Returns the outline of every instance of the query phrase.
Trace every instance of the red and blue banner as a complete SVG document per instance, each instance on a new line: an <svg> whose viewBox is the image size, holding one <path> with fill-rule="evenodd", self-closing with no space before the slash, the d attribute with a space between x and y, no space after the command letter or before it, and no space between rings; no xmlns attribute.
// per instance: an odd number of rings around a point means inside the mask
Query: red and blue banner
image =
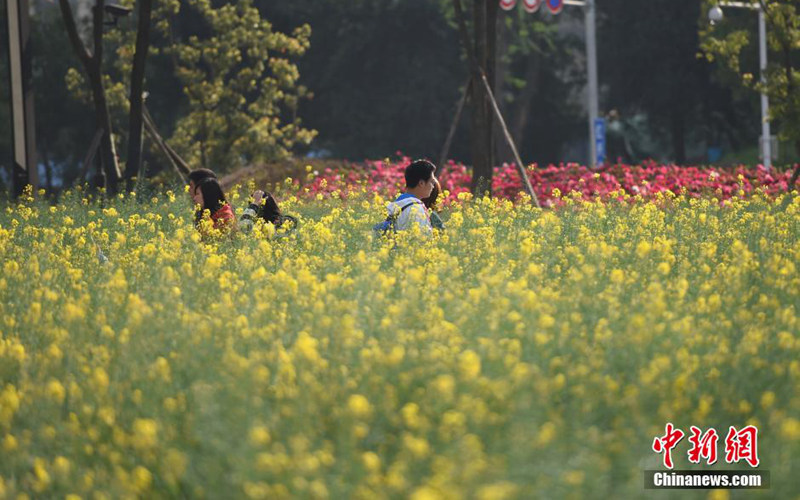
<svg viewBox="0 0 800 500"><path fill-rule="evenodd" d="M542 0L523 0L523 6L525 10L529 13L534 13L539 10L540 6L541 6Z"/></svg>
<svg viewBox="0 0 800 500"><path fill-rule="evenodd" d="M564 4L564 0L547 0L547 5L551 12L551 13L556 14L560 13L563 8Z"/></svg>
<svg viewBox="0 0 800 500"><path fill-rule="evenodd" d="M504 10L508 11L512 10L515 6L517 2L517 0L500 0L500 7Z"/></svg>
<svg viewBox="0 0 800 500"><path fill-rule="evenodd" d="M543 2L546 2L548 8L552 14L559 14L562 10L564 6L564 0L522 0L522 7L529 13L534 13L539 10ZM510 11L516 6L518 0L500 0L500 6L503 10Z"/></svg>

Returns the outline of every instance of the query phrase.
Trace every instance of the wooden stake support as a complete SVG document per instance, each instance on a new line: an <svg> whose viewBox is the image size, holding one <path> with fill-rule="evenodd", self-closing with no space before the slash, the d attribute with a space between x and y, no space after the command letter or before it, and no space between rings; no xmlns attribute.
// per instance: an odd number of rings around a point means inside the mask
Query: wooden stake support
<svg viewBox="0 0 800 500"><path fill-rule="evenodd" d="M479 78L482 82L482 86L490 99L495 115L503 130L504 136L514 155L516 164L525 189L537 208L541 208L526 172L516 147L506 125L484 72L478 63L474 49L471 43L464 17L461 0L453 0L454 9L461 37L470 65L472 75L468 84L467 89ZM449 133L440 161L440 165L444 163L452 138ZM451 129L453 135L463 106L460 105ZM464 101L468 92L465 91Z"/></svg>
<svg viewBox="0 0 800 500"><path fill-rule="evenodd" d="M91 142L88 150L83 162L81 174L79 177L81 183L85 182L92 162L96 154L102 138L105 132L103 128L97 130Z"/></svg>
<svg viewBox="0 0 800 500"><path fill-rule="evenodd" d="M187 184L187 177L191 169L187 163L168 145L158 132L153 121L148 109L143 106L143 121L145 130L158 147L167 158L169 162L183 182Z"/></svg>
<svg viewBox="0 0 800 500"><path fill-rule="evenodd" d="M449 131L439 157L439 161L437 164L442 169L447 159L452 142L470 91L472 83L472 78L469 78L466 83L460 100L457 106L456 112Z"/></svg>
<svg viewBox="0 0 800 500"><path fill-rule="evenodd" d="M504 134L506 140L513 153L518 170L524 186L527 192L531 197L537 208L541 208L535 193L525 170L525 165L523 164L515 144L507 128L507 126L494 97L488 82L484 73L480 72L484 88L491 102L493 109Z"/></svg>

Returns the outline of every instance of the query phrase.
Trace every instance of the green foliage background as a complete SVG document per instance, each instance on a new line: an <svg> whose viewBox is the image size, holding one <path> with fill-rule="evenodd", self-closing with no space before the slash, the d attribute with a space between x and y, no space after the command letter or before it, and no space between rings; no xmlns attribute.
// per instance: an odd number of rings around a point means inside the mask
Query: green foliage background
<svg viewBox="0 0 800 500"><path fill-rule="evenodd" d="M188 0L156 1L154 32L146 76L147 104L162 135L195 166L205 165L225 173L245 164L266 163L289 155L323 155L354 160L392 156L396 152L437 158L466 78L466 66L448 0L362 1L315 0L233 2ZM758 93L741 85L741 75L722 70L719 57L711 64L697 57L706 28L706 4L700 0L631 2L606 0L598 4L598 48L601 88L601 113L618 108L637 158L704 164L708 147L722 147L726 162L751 158L735 154L757 144L759 128ZM585 78L582 10L568 7L557 19L545 13L500 12L497 95L525 162L586 161L586 125L583 107ZM40 1L32 19L38 143L41 164L48 166L42 182L69 184L78 174L78 167L92 137L92 109L80 90L84 86L57 7ZM107 32L105 70L118 150L125 156L127 89L136 23L135 14ZM753 41L756 24L750 12L731 12L715 33L735 32ZM469 129L466 115L457 131L451 157L469 162ZM144 156L147 173L152 176L167 167L162 157L146 139ZM775 99L776 129L791 141L794 129L778 113L794 108ZM757 72L757 56L752 43L741 49L742 74ZM9 133L0 134L3 165L10 154ZM9 127L6 106L0 106L0 127ZM510 160L498 136L498 161ZM770 60L780 59L773 49Z"/></svg>

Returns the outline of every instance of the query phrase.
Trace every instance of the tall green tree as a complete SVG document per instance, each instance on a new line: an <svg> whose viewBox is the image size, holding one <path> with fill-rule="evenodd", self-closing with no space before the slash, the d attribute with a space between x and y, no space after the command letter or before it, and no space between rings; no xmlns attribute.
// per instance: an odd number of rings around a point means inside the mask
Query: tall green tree
<svg viewBox="0 0 800 500"><path fill-rule="evenodd" d="M753 22L748 23L753 29L734 22L710 24L703 23L704 27L700 29L701 45L707 61L718 61L723 69L736 75L741 85L760 93L765 92L770 100L770 118L779 128L780 137L793 143L796 150L800 155L800 70L798 66L800 46L800 0L750 0L751 4L763 10L766 21L767 40L769 51L768 64L762 81L758 74L744 66L742 62L748 51L758 44L758 33ZM794 169L789 188L794 186L800 174L800 164ZM706 0L704 4L704 13L718 2Z"/></svg>
<svg viewBox="0 0 800 500"><path fill-rule="evenodd" d="M493 140L494 116L491 101L483 80L487 79L492 93L495 86L495 76L497 57L497 22L499 3L495 0L472 0L471 5L470 27L467 23L467 14L462 0L452 0L454 16L460 35L462 46L467 55L466 62L471 81L469 88L469 103L471 111L470 123L471 155L473 169L471 187L472 192L478 195L491 191L494 162L494 145Z"/></svg>
<svg viewBox="0 0 800 500"><path fill-rule="evenodd" d="M287 157L296 146L309 143L317 133L303 127L297 112L299 100L307 96L307 88L298 84L299 71L292 59L301 56L308 50L311 30L307 24L297 27L289 34L274 31L270 22L263 18L250 0L244 0L214 8L209 0L188 0L186 7L195 10L209 30L209 35L193 34L167 51L176 57L176 74L182 83L190 110L178 120L173 138L176 148L184 153L190 163L225 171L253 163L261 163Z"/></svg>
<svg viewBox="0 0 800 500"><path fill-rule="evenodd" d="M114 128L123 132L117 135L123 150L128 149L126 175L129 179L140 172L141 124L136 99L144 93L148 94L148 106L168 142L193 166L202 166L225 172L250 163L273 161L288 156L295 147L310 142L316 132L303 127L297 112L297 102L305 97L307 90L298 84L299 72L294 61L308 50L310 27L303 25L288 33L277 32L249 1L214 4L207 0L164 0L153 5L151 16L147 16L146 2L139 0L138 30L122 22L108 30L103 42L114 55L103 67L103 84ZM77 96L87 99L85 79L82 73L74 69L67 74L68 85ZM152 32L143 34L146 17L152 17ZM123 0L123 5L134 8L134 0ZM145 44L145 34L151 43ZM144 65L145 56L151 61Z"/></svg>

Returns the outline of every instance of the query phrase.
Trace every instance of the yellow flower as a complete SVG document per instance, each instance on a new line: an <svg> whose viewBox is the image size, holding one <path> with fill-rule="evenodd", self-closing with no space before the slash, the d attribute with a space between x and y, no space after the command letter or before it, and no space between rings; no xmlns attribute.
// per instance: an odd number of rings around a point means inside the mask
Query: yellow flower
<svg viewBox="0 0 800 500"><path fill-rule="evenodd" d="M800 420L792 417L788 417L783 420L780 429L781 435L786 438L790 440L800 440Z"/></svg>
<svg viewBox="0 0 800 500"><path fill-rule="evenodd" d="M136 492L141 494L148 490L152 482L152 475L150 471L144 467L138 465L133 471L131 476L132 482L133 487Z"/></svg>
<svg viewBox="0 0 800 500"><path fill-rule="evenodd" d="M555 325L556 321L554 317L550 315L546 314L539 315L538 324L539 328L546 329L550 328Z"/></svg>
<svg viewBox="0 0 800 500"><path fill-rule="evenodd" d="M572 470L564 472L563 477L565 482L570 485L577 486L583 484L585 477L584 471L580 470Z"/></svg>
<svg viewBox="0 0 800 500"><path fill-rule="evenodd" d="M409 450L416 459L427 457L430 452L430 444L423 438L414 436L407 433L403 435L403 441L405 448Z"/></svg>
<svg viewBox="0 0 800 500"><path fill-rule="evenodd" d="M410 494L409 500L443 500L445 497L438 491L432 488L427 486L423 486L416 489Z"/></svg>
<svg viewBox="0 0 800 500"><path fill-rule="evenodd" d="M652 247L650 243L646 241L640 241L637 245L636 250L636 254L641 258L646 257L650 252Z"/></svg>
<svg viewBox="0 0 800 500"><path fill-rule="evenodd" d="M452 399L455 386L455 381L454 377L448 374L444 374L436 377L432 383L432 387L438 394L446 399Z"/></svg>
<svg viewBox="0 0 800 500"><path fill-rule="evenodd" d="M78 305L72 302L67 302L62 310L64 319L67 322L71 322L80 320L85 319L86 315L85 310Z"/></svg>
<svg viewBox="0 0 800 500"><path fill-rule="evenodd" d="M470 380L479 376L481 371L481 359L474 351L468 350L462 353L459 358L459 371L463 379Z"/></svg>
<svg viewBox="0 0 800 500"><path fill-rule="evenodd" d="M374 473L379 472L381 467L381 460L379 456L375 453L370 451L371 452L364 452L362 455L362 461L365 467L369 472Z"/></svg>
<svg viewBox="0 0 800 500"><path fill-rule="evenodd" d="M168 482L175 485L183 476L188 464L188 457L182 452L176 449L172 448L166 451L162 468L162 473Z"/></svg>
<svg viewBox="0 0 800 500"><path fill-rule="evenodd" d="M172 379L170 366L168 360L162 356L157 358L155 362L150 366L150 374L151 378L158 379L161 381L169 383Z"/></svg>
<svg viewBox="0 0 800 500"><path fill-rule="evenodd" d="M305 359L311 362L318 362L321 358L317 349L319 342L318 340L310 336L307 332L304 331L299 334L294 346L294 349Z"/></svg>
<svg viewBox="0 0 800 500"><path fill-rule="evenodd" d="M537 442L539 446L545 446L552 442L556 435L556 429L555 425L551 422L545 422L540 428L538 433Z"/></svg>
<svg viewBox="0 0 800 500"><path fill-rule="evenodd" d="M420 426L420 422L419 407L416 403L410 402L405 405L401 410L401 414L404 422L406 426L412 429L416 429Z"/></svg>
<svg viewBox="0 0 800 500"><path fill-rule="evenodd" d="M35 479L33 486L34 492L41 493L50 486L51 478L46 468L44 460L40 458L34 459L33 468Z"/></svg>
<svg viewBox="0 0 800 500"><path fill-rule="evenodd" d="M252 444L256 446L264 446L270 443L270 434L267 428L263 426L255 426L250 429L249 439Z"/></svg>
<svg viewBox="0 0 800 500"><path fill-rule="evenodd" d="M69 474L71 467L70 461L66 458L62 456L57 456L53 463L53 468L56 473L61 476L66 476Z"/></svg>
<svg viewBox="0 0 800 500"><path fill-rule="evenodd" d="M480 487L477 491L476 498L479 500L504 500L514 498L516 497L518 488L515 484L508 482L500 482Z"/></svg>
<svg viewBox="0 0 800 500"><path fill-rule="evenodd" d="M18 443L15 437L11 434L7 434L4 438L2 443L2 447L4 451L8 452L12 452L18 448Z"/></svg>
<svg viewBox="0 0 800 500"><path fill-rule="evenodd" d="M54 400L59 403L63 402L66 392L64 387L59 381L55 379L51 379L47 384L46 389L48 396Z"/></svg>
<svg viewBox="0 0 800 500"><path fill-rule="evenodd" d="M357 418L365 418L370 416L372 412L372 407L367 399L363 395L357 394L353 394L348 399L347 406L350 413Z"/></svg>
<svg viewBox="0 0 800 500"><path fill-rule="evenodd" d="M158 431L159 427L157 421L150 419L135 419L133 423L133 442L134 447L144 449L152 448L156 446L158 442Z"/></svg>
<svg viewBox="0 0 800 500"><path fill-rule="evenodd" d="M105 392L108 388L110 383L108 373L101 367L96 367L93 372L92 381L96 390L100 392Z"/></svg>

